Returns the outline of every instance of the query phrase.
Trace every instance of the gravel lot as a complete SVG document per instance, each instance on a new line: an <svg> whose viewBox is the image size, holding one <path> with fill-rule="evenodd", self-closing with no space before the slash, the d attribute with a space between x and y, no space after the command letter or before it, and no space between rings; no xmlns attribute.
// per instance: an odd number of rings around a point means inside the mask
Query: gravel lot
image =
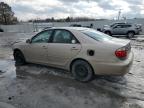
<svg viewBox="0 0 144 108"><path fill-rule="evenodd" d="M0 33L0 108L14 108L12 107L19 108L144 108L144 38L143 34L132 40L131 39L132 49L135 55L133 65L130 72L123 77L113 77L115 76L108 77L104 76L98 77L93 81L89 83L81 83L76 81L72 78L70 73L62 70L34 64L28 64L24 66L16 67L13 59L11 47L15 42L23 41L28 38L35 34L33 33L26 34L22 33Z"/></svg>

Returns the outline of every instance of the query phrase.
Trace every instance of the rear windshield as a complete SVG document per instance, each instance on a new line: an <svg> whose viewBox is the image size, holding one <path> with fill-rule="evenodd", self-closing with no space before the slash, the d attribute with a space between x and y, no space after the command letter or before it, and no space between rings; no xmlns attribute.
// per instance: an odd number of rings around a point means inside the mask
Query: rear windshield
<svg viewBox="0 0 144 108"><path fill-rule="evenodd" d="M86 30L82 31L82 33L83 33L87 36L92 38L98 41L104 41L111 40L113 37L107 35L98 31L92 29Z"/></svg>

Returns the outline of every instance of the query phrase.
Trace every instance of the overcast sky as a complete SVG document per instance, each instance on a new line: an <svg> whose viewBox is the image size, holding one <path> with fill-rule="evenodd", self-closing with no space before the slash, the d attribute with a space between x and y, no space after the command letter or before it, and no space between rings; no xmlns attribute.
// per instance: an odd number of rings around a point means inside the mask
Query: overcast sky
<svg viewBox="0 0 144 108"><path fill-rule="evenodd" d="M53 17L58 18L64 18L69 16L72 17L80 17L85 16L83 17L102 18L116 18L118 14L118 10L122 8L122 12L121 17L124 16L125 16L128 18L134 18L143 17L144 19L144 0L0 0L1 1L3 1L9 4L12 8L15 13L15 17L16 16L21 20L25 20L37 18L49 18Z"/></svg>

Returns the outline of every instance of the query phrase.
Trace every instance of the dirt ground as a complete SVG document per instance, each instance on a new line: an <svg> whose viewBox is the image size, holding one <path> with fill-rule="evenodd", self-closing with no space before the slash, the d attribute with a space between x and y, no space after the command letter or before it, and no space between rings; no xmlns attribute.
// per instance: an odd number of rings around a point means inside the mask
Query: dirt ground
<svg viewBox="0 0 144 108"><path fill-rule="evenodd" d="M31 33L0 33L0 108L59 108L144 108L144 37L142 34L136 38L131 40L132 48L133 53L134 51L134 61L130 72L123 77L117 77L113 76L109 77L104 76L98 77L93 81L89 83L81 83L74 80L70 73L62 70L34 64L29 64L22 66L16 67L13 59L11 47L15 42L23 41L27 38L31 38L30 37L35 34Z"/></svg>

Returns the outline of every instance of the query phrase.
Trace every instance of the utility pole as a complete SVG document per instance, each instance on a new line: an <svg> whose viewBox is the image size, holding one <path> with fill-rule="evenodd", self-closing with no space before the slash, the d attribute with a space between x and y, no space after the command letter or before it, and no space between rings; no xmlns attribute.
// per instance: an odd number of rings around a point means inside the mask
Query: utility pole
<svg viewBox="0 0 144 108"><path fill-rule="evenodd" d="M121 10L123 9L119 9L118 14L118 19L119 21L121 14Z"/></svg>
<svg viewBox="0 0 144 108"><path fill-rule="evenodd" d="M127 18L125 16L121 17L124 19L125 23L127 22Z"/></svg>

